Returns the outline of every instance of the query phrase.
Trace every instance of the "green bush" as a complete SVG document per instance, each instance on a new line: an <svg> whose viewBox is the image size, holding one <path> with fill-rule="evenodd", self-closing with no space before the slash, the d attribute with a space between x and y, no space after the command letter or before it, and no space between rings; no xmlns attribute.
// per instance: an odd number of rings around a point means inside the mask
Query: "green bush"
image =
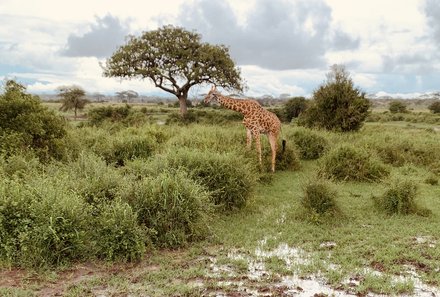
<svg viewBox="0 0 440 297"><path fill-rule="evenodd" d="M413 181L407 180L394 180L389 187L382 196L378 197L373 197L376 206L379 210L384 211L388 214L399 214L403 215L414 214L423 215L425 216L430 214L430 210L422 208L417 205L415 200L417 196L418 190L418 186Z"/></svg>
<svg viewBox="0 0 440 297"><path fill-rule="evenodd" d="M69 178L68 184L70 188L81 196L86 202L99 210L102 206L114 200L120 187L122 186L124 179L123 177L115 168L107 166L106 162L100 157L90 153L82 153L77 160L68 164L67 174ZM63 174L61 171L56 174Z"/></svg>
<svg viewBox="0 0 440 297"><path fill-rule="evenodd" d="M206 235L208 230L207 226L211 212L211 204L209 200L209 193L204 188L188 177L188 173L179 169L173 170L166 169L156 175L147 177L135 182L129 189L124 189L120 194L123 200L128 201L132 208L136 210L139 224L144 226L150 230L152 241L155 245L173 248L183 246L190 242L201 239Z"/></svg>
<svg viewBox="0 0 440 297"><path fill-rule="evenodd" d="M179 125L187 125L193 123L203 124L208 125L223 125L232 122L242 121L243 117L240 113L228 110L221 109L219 110L207 109L209 110L189 110L183 117L178 113L173 113L169 114L165 124L170 125L176 124Z"/></svg>
<svg viewBox="0 0 440 297"><path fill-rule="evenodd" d="M42 106L38 97L25 93L25 87L9 79L5 85L5 92L0 95L0 153L8 155L12 155L18 152L30 149L34 151L40 159L46 161L52 158L63 159L66 145L64 138L66 135L66 126L64 120L53 112Z"/></svg>
<svg viewBox="0 0 440 297"><path fill-rule="evenodd" d="M407 105L400 101L393 101L389 103L389 111L392 113L406 113L407 111Z"/></svg>
<svg viewBox="0 0 440 297"><path fill-rule="evenodd" d="M1 161L0 162L0 167L2 167L2 171L9 177L13 177L13 176L21 178L35 171L40 168L41 164L38 159L31 153L27 153L25 154L19 154L13 155L5 159L0 157Z"/></svg>
<svg viewBox="0 0 440 297"><path fill-rule="evenodd" d="M299 124L311 127L315 127L344 132L360 130L369 112L370 104L369 100L365 97L365 93L354 87L353 83L344 67L339 65L333 65L330 72L327 76L328 79L325 85L320 86L313 94L313 99L308 109L302 113L299 119Z"/></svg>
<svg viewBox="0 0 440 297"><path fill-rule="evenodd" d="M302 159L311 160L320 158L324 154L328 147L328 143L327 139L312 130L304 128L299 128L294 131L289 139L292 139L298 148Z"/></svg>
<svg viewBox="0 0 440 297"><path fill-rule="evenodd" d="M96 241L96 247L98 258L109 260L117 260L132 261L139 260L143 256L150 241L149 232L138 224L138 218L136 213L127 203L119 201L114 201L113 203L105 205L99 215L94 222L94 230Z"/></svg>
<svg viewBox="0 0 440 297"><path fill-rule="evenodd" d="M435 114L439 114L440 112L440 101L436 101L432 103L428 106L428 108L431 112Z"/></svg>
<svg viewBox="0 0 440 297"><path fill-rule="evenodd" d="M32 201L33 197L27 188L25 188L18 181L3 179L0 182L0 259L4 262L13 265L22 264L21 251L26 249L23 243L24 240L29 237L35 221L34 212L32 208Z"/></svg>
<svg viewBox="0 0 440 297"><path fill-rule="evenodd" d="M293 118L296 118L300 116L300 114L306 110L308 106L308 104L307 100L303 97L293 97L295 98L290 98L286 103L285 101L283 108L285 121L290 122L291 122Z"/></svg>
<svg viewBox="0 0 440 297"><path fill-rule="evenodd" d="M304 186L304 193L301 199L301 203L303 207L307 210L312 217L312 219L321 216L325 215L330 216L334 215L340 212L336 200L337 196L337 192L329 182L320 180L310 182Z"/></svg>
<svg viewBox="0 0 440 297"><path fill-rule="evenodd" d="M177 133L167 142L167 146L179 148L185 147L205 151L228 152L232 151L244 152L246 145L246 131L240 126L229 127L227 126L218 126L196 125L194 126L184 127L180 128L179 133Z"/></svg>
<svg viewBox="0 0 440 297"><path fill-rule="evenodd" d="M319 175L326 178L346 181L350 180L355 181L366 181L370 182L379 180L389 174L389 170L384 165L374 158L370 157L370 153L362 149L353 147L348 145L340 146L332 150L321 159L319 171Z"/></svg>
<svg viewBox="0 0 440 297"><path fill-rule="evenodd" d="M299 154L298 150L294 143L287 141L283 152L282 142L279 142L276 154L276 160L275 169L276 171L291 170L298 170L301 166ZM271 164L272 152L269 146L263 146L262 149L263 165L266 171L271 171ZM255 150L254 148L252 151L248 153L254 162L258 161Z"/></svg>
<svg viewBox="0 0 440 297"><path fill-rule="evenodd" d="M131 106L127 105L121 107L116 107L108 106L98 107L90 109L87 115L88 119L90 125L95 126L99 126L108 121L113 122L121 122L127 119L132 112Z"/></svg>
<svg viewBox="0 0 440 297"><path fill-rule="evenodd" d="M10 264L25 267L36 267L57 265L85 258L89 253L90 242L91 238L87 232L92 217L87 206L80 197L65 188L55 179L49 181L38 179L29 184L22 184L15 181L5 181L0 184L0 257Z"/></svg>
<svg viewBox="0 0 440 297"><path fill-rule="evenodd" d="M153 162L157 167L162 168L167 167L176 169L181 168L187 171L189 176L194 180L204 186L209 190L212 201L220 210L230 210L243 207L252 195L258 176L255 165L248 159L241 155L233 152L227 153L222 153L181 148L172 151L161 157L157 158Z"/></svg>

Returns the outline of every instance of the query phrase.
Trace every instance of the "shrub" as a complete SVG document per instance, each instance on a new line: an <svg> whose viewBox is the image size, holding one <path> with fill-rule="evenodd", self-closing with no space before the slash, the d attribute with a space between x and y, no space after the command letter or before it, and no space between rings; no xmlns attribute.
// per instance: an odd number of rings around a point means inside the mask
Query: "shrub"
<svg viewBox="0 0 440 297"><path fill-rule="evenodd" d="M339 65L333 65L330 72L327 76L327 83L319 87L313 94L313 99L309 108L303 113L299 120L300 124L310 127L317 127L332 130L345 132L350 131L356 131L360 129L369 113L370 103L363 92L354 87L353 83L344 67Z"/></svg>
<svg viewBox="0 0 440 297"><path fill-rule="evenodd" d="M204 126L196 125L198 126L182 127L179 131L179 133L174 135L167 144L172 147L180 148L182 147L195 149L204 151L208 150L209 151L223 152L238 151L243 152L246 146L246 133L241 127L237 126L232 127L214 126Z"/></svg>
<svg viewBox="0 0 440 297"><path fill-rule="evenodd" d="M17 154L9 157L1 162L0 161L0 165L4 173L9 177L13 177L13 176L21 178L30 173L35 171L41 165L38 159L30 153L25 154Z"/></svg>
<svg viewBox="0 0 440 297"><path fill-rule="evenodd" d="M132 261L140 259L145 252L150 239L147 231L138 225L138 217L131 207L126 202L117 201L106 205L95 221L95 232L97 254L99 258L107 260L117 260Z"/></svg>
<svg viewBox="0 0 440 297"><path fill-rule="evenodd" d="M57 265L84 258L88 255L90 238L88 232L91 217L88 206L74 193L59 185L55 179L51 182L45 182L36 179L32 184L23 184L13 181L7 181L0 184L0 258L4 259L11 264L26 267L36 267Z"/></svg>
<svg viewBox="0 0 440 297"><path fill-rule="evenodd" d="M389 111L392 113L406 113L407 111L407 107L403 102L399 101L393 101L389 103Z"/></svg>
<svg viewBox="0 0 440 297"><path fill-rule="evenodd" d="M432 113L436 114L440 113L440 101L436 101L432 103L428 106L428 108Z"/></svg>
<svg viewBox="0 0 440 297"><path fill-rule="evenodd" d="M339 146L331 151L321 159L319 171L319 175L327 178L339 180L370 181L376 181L388 175L389 171L384 165L374 158L370 157L369 153L362 149L357 149L351 146L346 145L344 146Z"/></svg>
<svg viewBox="0 0 440 297"><path fill-rule="evenodd" d="M308 106L306 99L303 97L295 97L290 99L285 103L284 104L284 117L287 122L291 122L293 118L296 118L300 116L300 114L306 110Z"/></svg>
<svg viewBox="0 0 440 297"><path fill-rule="evenodd" d="M23 240L27 238L34 225L34 213L32 209L32 196L28 189L24 188L18 181L3 179L0 182L0 259L5 262L13 265L20 264L21 260L21 250L25 248L22 243Z"/></svg>
<svg viewBox="0 0 440 297"><path fill-rule="evenodd" d="M209 199L209 195L205 188L201 186L189 178L187 172L178 169L174 170L167 169L153 176L143 178L139 181L134 183L130 189L120 193L124 200L129 202L132 208L136 210L139 224L140 224L151 230L151 237L154 244L163 247L178 247L183 246L189 242L201 239L206 235L208 230L207 225L211 212L211 205Z"/></svg>
<svg viewBox="0 0 440 297"><path fill-rule="evenodd" d="M206 151L205 152L191 149L180 149L166 154L165 160L159 160L161 163L166 162L170 168L182 168L186 170L191 178L203 185L209 190L212 201L221 210L230 210L243 207L251 196L258 176L255 166L244 156L234 153L221 153Z"/></svg>
<svg viewBox="0 0 440 297"><path fill-rule="evenodd" d="M67 133L65 123L62 119L53 112L42 106L38 97L25 93L25 87L9 79L5 85L5 92L0 95L0 134L0 152L9 155L28 149L34 150L37 155L40 159L45 161L51 158L63 159L66 145L63 140Z"/></svg>
<svg viewBox="0 0 440 297"><path fill-rule="evenodd" d="M300 154L301 158L306 160L317 159L321 157L325 152L328 146L328 141L322 136L312 130L303 128L299 128L293 132L292 137L290 137L299 149Z"/></svg>
<svg viewBox="0 0 440 297"><path fill-rule="evenodd" d="M130 115L132 111L131 106L127 105L121 107L104 106L90 109L88 113L88 120L90 125L97 126L101 125L107 121L114 122L121 122L125 120Z"/></svg>
<svg viewBox="0 0 440 297"><path fill-rule="evenodd" d="M415 200L417 196L418 187L413 181L407 180L394 180L382 196L378 197L373 197L376 207L380 210L384 211L388 214L400 214L405 215L410 214L429 215L430 211L426 209L421 208L416 204Z"/></svg>
<svg viewBox="0 0 440 297"><path fill-rule="evenodd" d="M438 185L439 181L438 182L438 177L433 174L430 175L430 176L425 179L425 183L432 185Z"/></svg>
<svg viewBox="0 0 440 297"><path fill-rule="evenodd" d="M276 154L276 162L275 166L277 171L288 170L296 170L301 167L299 153L296 147L293 142L286 142L285 148L283 152L282 143L278 143L278 146ZM272 154L270 146L262 146L262 152L263 164L265 167L266 171L271 171L271 162ZM256 162L257 160L255 151L253 148L252 152L248 152L248 154L252 154L252 159Z"/></svg>
<svg viewBox="0 0 440 297"><path fill-rule="evenodd" d="M329 182L320 180L310 182L304 186L304 193L301 199L301 203L304 208L308 211L312 219L323 215L329 215L331 216L339 213L339 208L336 201L337 196L337 192L332 186Z"/></svg>
<svg viewBox="0 0 440 297"><path fill-rule="evenodd" d="M89 204L97 208L97 210L107 203L114 200L117 192L123 181L123 176L114 168L107 166L105 161L98 156L88 153L82 153L76 161L69 163L68 168L69 168L68 175L70 177L68 183L69 187L77 193Z"/></svg>
<svg viewBox="0 0 440 297"><path fill-rule="evenodd" d="M33 203L34 216L35 218L34 227L32 231L23 243L24 248L22 258L39 266L44 265L58 265L94 256L93 251L90 254L90 245L91 237L89 231L90 226L89 224L92 220L90 209L79 196L74 193L62 189L57 185L46 185L37 190L36 196L43 198L37 203ZM36 198L33 202L37 202Z"/></svg>

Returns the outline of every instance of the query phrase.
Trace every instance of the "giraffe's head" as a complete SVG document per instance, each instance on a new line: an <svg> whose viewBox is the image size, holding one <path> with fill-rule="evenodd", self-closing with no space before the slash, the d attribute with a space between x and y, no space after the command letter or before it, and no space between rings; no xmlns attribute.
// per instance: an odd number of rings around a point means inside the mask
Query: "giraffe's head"
<svg viewBox="0 0 440 297"><path fill-rule="evenodd" d="M215 86L212 86L211 89L205 97L204 99L204 103L208 103L214 100L215 101L217 101L218 97L216 97L220 94L217 90Z"/></svg>

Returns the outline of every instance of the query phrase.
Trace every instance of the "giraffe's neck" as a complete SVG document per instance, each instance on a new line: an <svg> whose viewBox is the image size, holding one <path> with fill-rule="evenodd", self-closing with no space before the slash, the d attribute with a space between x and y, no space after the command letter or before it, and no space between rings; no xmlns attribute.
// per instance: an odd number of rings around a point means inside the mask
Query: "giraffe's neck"
<svg viewBox="0 0 440 297"><path fill-rule="evenodd" d="M226 108L239 112L245 115L249 112L249 108L245 108L249 103L249 102L245 100L235 99L218 94L217 97L219 103Z"/></svg>

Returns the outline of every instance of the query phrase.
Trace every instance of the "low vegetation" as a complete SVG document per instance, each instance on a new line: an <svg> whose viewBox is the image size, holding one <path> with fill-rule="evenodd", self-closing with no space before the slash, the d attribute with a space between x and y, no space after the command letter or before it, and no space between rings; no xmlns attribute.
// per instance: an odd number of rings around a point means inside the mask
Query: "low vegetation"
<svg viewBox="0 0 440 297"><path fill-rule="evenodd" d="M89 108L88 121L73 125L44 107L38 99L29 97L19 86L12 85L14 104L24 104L31 113L23 118L39 123L40 116L50 118L42 128L57 127L62 134L35 134L24 137L25 130L6 128L5 123L14 122L2 118L0 165L0 266L0 295L11 296L121 294L159 296L190 296L268 292L272 295L303 291L302 282L314 280L328 295L344 292L361 296L370 293L391 295L416 293L421 282L430 293L440 286L439 269L439 197L440 151L437 127L426 122L419 126L398 122L369 122L348 133L299 127L295 123L283 124L283 136L287 141L286 150L278 150L276 174L268 173L270 149L266 138L262 137L264 166L260 168L254 148L247 150L245 132L237 115L220 109L196 108L188 112L192 119L182 119L163 107L111 106ZM10 92L0 96L0 104L11 104ZM422 118L437 115L426 112L422 115L412 112L404 114ZM22 140L39 139L35 142L12 142L19 133Z"/></svg>

